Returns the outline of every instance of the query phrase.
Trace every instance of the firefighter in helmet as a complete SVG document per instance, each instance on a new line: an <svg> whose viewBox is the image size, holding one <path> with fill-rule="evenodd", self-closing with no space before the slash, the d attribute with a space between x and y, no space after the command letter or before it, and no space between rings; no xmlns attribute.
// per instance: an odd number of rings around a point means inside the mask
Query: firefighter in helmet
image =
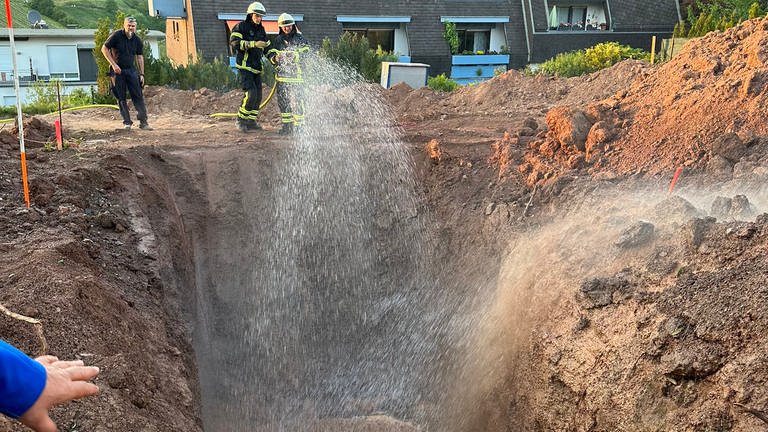
<svg viewBox="0 0 768 432"><path fill-rule="evenodd" d="M236 64L240 77L244 96L237 115L237 123L239 131L246 132L261 129L256 121L258 116L262 97L262 58L266 48L270 45L265 28L262 24L262 17L266 14L266 10L261 2L253 2L248 6L245 20L240 22L233 27L229 41L231 48L236 54Z"/></svg>
<svg viewBox="0 0 768 432"><path fill-rule="evenodd" d="M300 97L300 86L304 82L301 66L301 56L309 51L309 44L299 31L292 16L287 13L282 13L278 18L279 35L275 38L274 43L267 53L267 57L275 67L276 73L278 103L281 113L282 127L279 134L290 134L295 126L302 125L304 118L303 102Z"/></svg>

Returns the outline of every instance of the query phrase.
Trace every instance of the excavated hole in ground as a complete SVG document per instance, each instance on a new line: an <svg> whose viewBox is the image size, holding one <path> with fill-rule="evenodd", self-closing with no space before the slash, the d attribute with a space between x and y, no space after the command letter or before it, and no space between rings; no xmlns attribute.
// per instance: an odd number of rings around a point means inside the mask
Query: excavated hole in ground
<svg viewBox="0 0 768 432"><path fill-rule="evenodd" d="M399 200L400 215L368 194L379 189L369 184L377 177L361 179L361 196L322 194L328 190L286 196L286 163L290 163L291 149L279 142L275 145L233 153L230 149L176 150L146 158L152 166L137 167L144 173L155 172L152 184L165 185L166 190L145 197L165 196L164 200L147 202L154 232L184 231L184 240L156 239L174 254L168 262L175 274L166 284L189 280L189 285L178 284L178 300L193 330L193 344L201 392L203 422L206 430L338 430L407 431L419 426L437 430L488 430L488 412L503 410L479 395L492 391L505 374L499 358L470 355L469 346L480 330L477 312L488 307L496 287L500 253L483 244L476 229L437 222L452 237L442 238L433 224L438 214L397 191L382 199ZM482 382L470 391L460 389L463 385ZM304 203L316 193L321 195L315 203ZM170 223L178 227L157 229ZM166 217L167 208L176 216Z"/></svg>

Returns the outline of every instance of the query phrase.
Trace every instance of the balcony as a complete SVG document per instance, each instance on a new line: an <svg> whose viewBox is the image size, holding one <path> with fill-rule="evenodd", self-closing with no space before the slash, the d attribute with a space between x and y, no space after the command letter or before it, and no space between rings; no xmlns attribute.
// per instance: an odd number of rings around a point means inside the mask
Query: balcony
<svg viewBox="0 0 768 432"><path fill-rule="evenodd" d="M494 77L497 70L506 73L509 62L509 55L505 54L478 54L476 55L453 55L450 77L460 84L465 85L484 81Z"/></svg>

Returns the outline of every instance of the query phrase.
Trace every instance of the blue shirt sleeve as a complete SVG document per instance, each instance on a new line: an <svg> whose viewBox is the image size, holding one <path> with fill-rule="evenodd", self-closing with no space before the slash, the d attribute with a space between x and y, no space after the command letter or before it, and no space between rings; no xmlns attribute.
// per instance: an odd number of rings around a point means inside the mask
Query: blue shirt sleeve
<svg viewBox="0 0 768 432"><path fill-rule="evenodd" d="M8 416L17 418L24 414L37 400L45 387L47 374L44 366L14 347L0 340L0 412Z"/></svg>

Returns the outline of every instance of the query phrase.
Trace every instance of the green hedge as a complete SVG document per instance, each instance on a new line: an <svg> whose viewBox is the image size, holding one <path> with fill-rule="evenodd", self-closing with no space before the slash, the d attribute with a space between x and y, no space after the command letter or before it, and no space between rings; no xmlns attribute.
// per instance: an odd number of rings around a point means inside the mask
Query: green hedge
<svg viewBox="0 0 768 432"><path fill-rule="evenodd" d="M389 61L393 62L397 60L397 56L390 52L383 51L380 46L375 50L370 48L368 40L363 36L348 32L344 32L340 37L335 45L327 38L324 39L319 54L338 63L346 65L356 70L367 80L373 82L380 82L382 61Z"/></svg>
<svg viewBox="0 0 768 432"><path fill-rule="evenodd" d="M427 84L429 88L438 91L451 92L461 86L457 82L449 78L444 74L441 74L436 76L428 78Z"/></svg>
<svg viewBox="0 0 768 432"><path fill-rule="evenodd" d="M680 21L675 27L673 37L686 37L690 38L702 36L712 31L722 31L735 26L747 19L757 18L766 14L764 4L751 0L715 0L706 2L701 0L697 0L694 5L689 5L686 11L687 21Z"/></svg>
<svg viewBox="0 0 768 432"><path fill-rule="evenodd" d="M555 57L542 63L539 69L540 73L565 77L577 76L593 72L609 67L618 62L625 59L643 59L648 60L651 54L642 50L621 45L615 42L608 42L602 43L586 49L559 54Z"/></svg>
<svg viewBox="0 0 768 432"><path fill-rule="evenodd" d="M57 85L61 84L59 92L63 93L65 90L63 82L56 80L46 81L35 81L30 88L29 103L22 106L22 113L29 115L35 115L52 113L57 111L59 106L57 92ZM94 103L92 95L81 87L73 90L67 94L61 94L61 103L62 109L87 105ZM16 117L16 106L0 106L0 117L5 118Z"/></svg>
<svg viewBox="0 0 768 432"><path fill-rule="evenodd" d="M147 84L165 86L185 90L192 90L199 89L204 87L221 92L225 92L237 88L239 84L238 78L227 63L220 58L216 58L212 61L199 60L187 65L175 66L166 56L156 60L150 55L145 60L145 79ZM203 57L199 54L198 59Z"/></svg>

